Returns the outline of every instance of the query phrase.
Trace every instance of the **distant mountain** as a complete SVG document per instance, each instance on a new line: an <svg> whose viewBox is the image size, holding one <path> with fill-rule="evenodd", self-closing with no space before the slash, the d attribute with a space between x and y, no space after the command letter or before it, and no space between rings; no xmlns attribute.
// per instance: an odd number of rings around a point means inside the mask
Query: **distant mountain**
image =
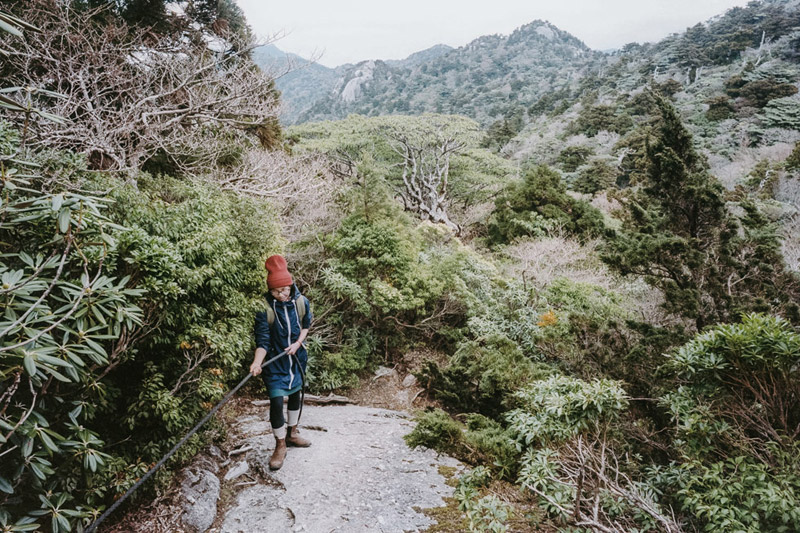
<svg viewBox="0 0 800 533"><path fill-rule="evenodd" d="M386 63L391 66L399 68L410 67L431 61L454 50L452 47L443 44L439 44L427 49L414 53L402 60L387 60Z"/></svg>
<svg viewBox="0 0 800 533"><path fill-rule="evenodd" d="M318 101L323 99L337 87L337 83L346 78L353 78L360 69L358 65L346 64L333 68L329 68L294 54L282 51L276 46L271 44L256 48L253 52L253 59L260 68L276 74L276 87L282 92L282 99L285 109L282 115L282 121L287 124L296 123L301 114L310 108ZM398 69L409 68L431 61L453 50L450 46L440 44L415 53L402 60L387 60L386 64ZM357 84L357 82L351 86L351 91Z"/></svg>
<svg viewBox="0 0 800 533"><path fill-rule="evenodd" d="M402 61L371 60L337 68L341 73L331 91L300 115L297 122L342 118L351 113L374 115L394 113L415 114L427 112L456 113L466 115L486 124L525 108L546 94L559 90L574 79L583 76L585 69L600 53L591 51L583 42L547 22L536 21L519 28L508 36L494 35L481 37L458 49L439 46L417 53ZM287 92L285 98L294 99Z"/></svg>
<svg viewBox="0 0 800 533"><path fill-rule="evenodd" d="M334 87L338 78L342 74L336 69L332 69L311 61L295 54L284 52L274 45L270 44L255 48L252 55L254 62L265 71L272 73L276 76L276 86L282 94L281 100L284 106L284 110L281 117L283 122L289 124L294 123L302 112L313 105L313 103L325 97L330 90Z"/></svg>
<svg viewBox="0 0 800 533"><path fill-rule="evenodd" d="M599 168L614 168L619 173L618 184L634 181L642 170L638 162L654 110L653 93L671 99L700 151L708 157L712 172L731 188L741 183L759 161L780 164L800 137L800 0L763 0L739 7L652 44L630 43L614 53L597 55L582 73L582 77L543 97L529 107L523 115L505 117L487 127L488 143L516 161L532 160L559 169L568 182L584 179Z"/></svg>
<svg viewBox="0 0 800 533"><path fill-rule="evenodd" d="M446 113L466 115L491 128L497 148L522 131L524 126L544 114L554 116L569 110L573 115L599 98L603 112L613 112L615 98L626 100L650 83L677 83L676 90L705 87L706 78L713 74L718 84L698 95L697 106L709 105L705 100L721 94L725 73L755 53L754 71L741 71L740 86L763 77L762 85L772 83L797 83L797 61L800 56L799 0L761 0L727 12L653 44L632 43L610 53L591 50L577 38L542 20L519 27L512 34L483 36L456 50L441 44L416 53L403 60L369 60L330 69L269 46L259 50L255 60L261 65L306 65L276 80L287 110L282 119L285 124L343 118L352 113L364 115ZM788 61L790 66L777 68L777 61ZM775 91L788 91L787 87L778 85Z"/></svg>

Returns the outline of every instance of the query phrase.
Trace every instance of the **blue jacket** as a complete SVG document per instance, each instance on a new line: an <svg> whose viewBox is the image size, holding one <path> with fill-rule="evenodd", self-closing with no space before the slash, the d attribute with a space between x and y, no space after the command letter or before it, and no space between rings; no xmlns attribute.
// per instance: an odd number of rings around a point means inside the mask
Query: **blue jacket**
<svg viewBox="0 0 800 533"><path fill-rule="evenodd" d="M256 347L266 349L268 360L284 350L299 338L301 329L306 329L310 327L312 319L311 307L308 301L293 284L291 290L289 301L281 302L275 299L271 294L267 293L265 302L273 309L275 316L274 324L269 324L266 311L257 312L255 318L254 331ZM300 389L302 382L302 378L294 357L288 356L283 356L264 368L262 377L271 397L287 395ZM296 353L297 359L301 365L304 373L307 365L307 352L304 345ZM300 298L305 299L306 311L301 323L298 316L296 302Z"/></svg>

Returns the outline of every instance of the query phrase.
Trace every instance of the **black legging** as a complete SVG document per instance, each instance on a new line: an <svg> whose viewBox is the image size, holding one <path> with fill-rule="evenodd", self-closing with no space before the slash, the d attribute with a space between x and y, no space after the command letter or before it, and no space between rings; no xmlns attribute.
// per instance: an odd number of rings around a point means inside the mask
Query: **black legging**
<svg viewBox="0 0 800 533"><path fill-rule="evenodd" d="M270 421L272 428L280 428L284 426L285 422L283 411L283 407L284 403L283 396L278 396L276 397L270 398ZM298 391L288 396L288 410L292 411L296 411L300 409L301 395L301 391Z"/></svg>

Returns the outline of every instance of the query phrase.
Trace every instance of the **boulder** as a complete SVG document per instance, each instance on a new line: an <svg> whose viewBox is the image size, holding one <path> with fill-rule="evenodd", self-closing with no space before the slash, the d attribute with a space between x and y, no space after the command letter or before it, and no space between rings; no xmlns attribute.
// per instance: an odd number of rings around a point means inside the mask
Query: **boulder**
<svg viewBox="0 0 800 533"><path fill-rule="evenodd" d="M215 474L205 468L190 467L185 470L181 490L181 499L183 510L182 522L185 528L192 533L203 533L209 529L215 520L217 512L217 503L220 493L220 482Z"/></svg>
<svg viewBox="0 0 800 533"><path fill-rule="evenodd" d="M397 371L392 368L385 367L381 365L375 372L373 379L378 379L384 377L397 377L398 375Z"/></svg>

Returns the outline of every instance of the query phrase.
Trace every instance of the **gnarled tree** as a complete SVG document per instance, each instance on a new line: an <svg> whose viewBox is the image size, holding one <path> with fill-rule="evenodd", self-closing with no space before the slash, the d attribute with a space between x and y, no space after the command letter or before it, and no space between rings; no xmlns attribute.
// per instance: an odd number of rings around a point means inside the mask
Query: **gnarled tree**
<svg viewBox="0 0 800 533"><path fill-rule="evenodd" d="M451 221L447 213L448 185L452 156L463 153L468 146L477 139L478 131L474 122L462 117L434 115L421 116L417 121L395 120L388 119L379 127L379 131L387 138L392 149L401 157L402 179L402 187L398 192L406 209L417 213L424 219L437 223L442 223L454 230L459 231L458 225Z"/></svg>

